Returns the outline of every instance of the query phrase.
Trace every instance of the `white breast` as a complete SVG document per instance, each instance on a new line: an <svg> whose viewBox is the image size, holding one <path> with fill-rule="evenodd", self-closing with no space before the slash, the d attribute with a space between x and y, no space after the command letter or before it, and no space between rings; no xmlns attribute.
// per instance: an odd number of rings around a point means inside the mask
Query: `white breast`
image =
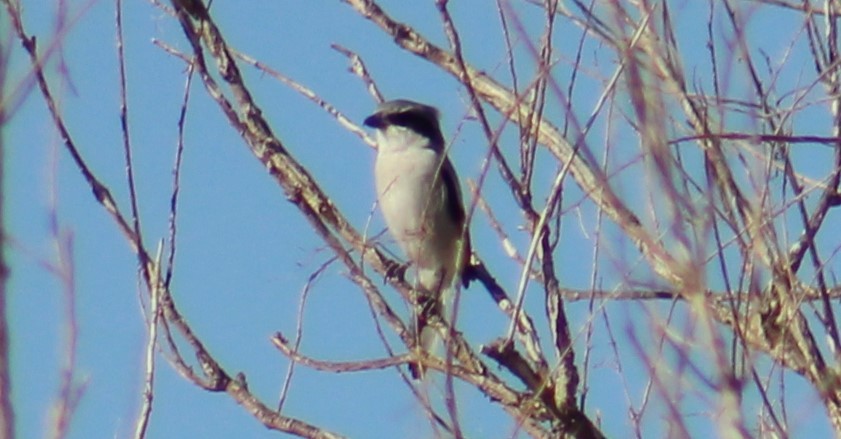
<svg viewBox="0 0 841 439"><path fill-rule="evenodd" d="M456 243L460 233L446 212L445 199L446 195L441 182L437 177L443 156L427 146L429 140L401 127L388 127L384 133L377 132L379 149L375 166L376 183L379 205L390 232L407 256L418 268L421 283L431 289L434 283L448 284L453 274L444 272L454 264Z"/></svg>

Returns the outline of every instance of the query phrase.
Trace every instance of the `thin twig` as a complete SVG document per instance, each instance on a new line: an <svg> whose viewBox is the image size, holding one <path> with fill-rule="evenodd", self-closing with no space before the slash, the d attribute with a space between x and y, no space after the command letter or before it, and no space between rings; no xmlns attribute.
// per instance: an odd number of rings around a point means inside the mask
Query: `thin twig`
<svg viewBox="0 0 841 439"><path fill-rule="evenodd" d="M294 345L291 350L297 353L303 338L303 333L304 313L308 296L311 289L316 281L335 260L335 258L331 258L320 266L317 270L310 274L304 287L301 293L297 315L297 320ZM292 361L290 363L285 376L278 401L277 412L282 413L291 383L295 366L298 362Z"/></svg>
<svg viewBox="0 0 841 439"><path fill-rule="evenodd" d="M142 402L140 412L136 423L134 439L141 439L145 438L152 411L152 405L154 397L155 359L155 354L157 346L157 329L161 314L159 304L159 299L161 292L163 286L160 281L160 277L161 257L164 243L160 241L153 268L150 272L150 276L159 281L152 284L152 287L149 292L150 296L150 300L148 324L148 337L145 354L145 366L144 387L142 395Z"/></svg>
<svg viewBox="0 0 841 439"><path fill-rule="evenodd" d="M317 370L339 373L355 372L382 369L408 364L414 361L412 354L408 353L386 358L361 361L337 362L322 361L307 357L299 353L288 341L281 333L276 333L271 339L274 346L294 362L299 363Z"/></svg>

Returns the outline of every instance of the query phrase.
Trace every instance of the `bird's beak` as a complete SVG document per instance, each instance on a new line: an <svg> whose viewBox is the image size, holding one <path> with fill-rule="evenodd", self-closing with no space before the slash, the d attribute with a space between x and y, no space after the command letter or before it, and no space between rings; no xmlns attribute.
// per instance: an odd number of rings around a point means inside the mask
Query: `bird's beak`
<svg viewBox="0 0 841 439"><path fill-rule="evenodd" d="M367 126L374 128L382 128L384 125L384 119L380 113L374 113L366 118L363 123Z"/></svg>

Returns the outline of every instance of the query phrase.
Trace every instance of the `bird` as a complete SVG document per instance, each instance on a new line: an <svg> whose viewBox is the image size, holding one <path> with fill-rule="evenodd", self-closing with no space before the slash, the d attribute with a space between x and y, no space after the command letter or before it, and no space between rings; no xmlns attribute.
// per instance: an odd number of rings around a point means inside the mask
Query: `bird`
<svg viewBox="0 0 841 439"><path fill-rule="evenodd" d="M420 310L415 312L415 333L421 349L429 353L437 337L434 329L428 326L428 320L434 315L442 318L446 309L456 282L466 287L474 276L470 266L471 244L458 176L446 153L444 136L440 127L440 113L435 107L404 99L382 102L373 114L364 119L364 125L374 129L377 148L374 170L378 205L390 233L415 270L416 288L420 291L418 303ZM412 376L416 379L423 376L423 368L412 367Z"/></svg>

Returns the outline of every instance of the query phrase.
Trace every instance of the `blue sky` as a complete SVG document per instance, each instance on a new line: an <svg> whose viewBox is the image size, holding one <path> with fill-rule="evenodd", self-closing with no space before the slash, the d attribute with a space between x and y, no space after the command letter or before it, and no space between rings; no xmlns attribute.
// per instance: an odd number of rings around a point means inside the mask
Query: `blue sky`
<svg viewBox="0 0 841 439"><path fill-rule="evenodd" d="M72 237L78 335L77 382L84 390L69 433L70 438L125 437L131 434L140 403L146 330L135 257L110 217L98 205L61 144L37 90L33 89L3 131L6 147L6 205L12 275L9 286L14 396L19 438L43 437L59 382L58 365L65 349L66 324L61 282L43 266L56 263L55 241L48 226L55 213L62 235ZM309 275L332 256L244 144L196 78L192 85L186 127L178 226L178 250L172 291L179 308L213 354L231 373L244 372L254 394L275 405L288 362L268 341L273 332L294 333L301 292ZM329 47L335 42L359 53L386 96L419 100L441 108L448 138L463 124L450 153L462 179L476 181L486 149L477 123L464 122L468 99L455 81L425 61L399 50L385 34L341 2L215 1L211 12L231 45L310 87L358 124L376 106L359 80L347 71L347 59ZM53 2L26 2L24 24L42 48L60 42L46 70L74 139L97 176L108 185L124 211L129 211L119 118L119 91L113 2L86 0L69 3L70 28L56 40ZM178 116L185 86L184 63L152 44L153 38L183 51L189 48L175 20L147 2L125 1L123 10L130 127L144 236L150 249L166 236ZM243 66L247 82L276 134L316 179L353 224L377 234L384 225L375 210L371 172L374 151L312 103L262 73ZM353 438L428 437L428 427L418 406L392 371L337 375L298 368L284 413ZM363 295L335 263L314 285L305 311L303 353L325 360L358 360L383 356ZM159 354L150 437L283 437L266 429L224 394L208 393L182 379ZM626 384L633 404L641 402L644 366L628 343L619 347L625 378L618 373L607 335L598 331L594 341L588 414L601 419L606 435L622 438L628 431ZM505 51L493 2L451 2L469 60L482 69L505 78ZM570 211L561 230L565 249L555 257L564 287L589 287L593 255L592 226L593 206L583 202L580 212ZM464 386L459 393L465 431L472 437L511 437L513 423L501 409ZM503 332L506 322L479 286L464 292L461 328L478 346ZM798 376L787 378L792 434L829 434L821 403ZM473 233L475 246L503 285L513 290L519 275L481 214L476 216ZM385 10L443 47L447 42L432 2L382 1ZM783 59L787 44L798 32L789 15L758 13L750 17L747 34L760 33L772 59ZM635 268L637 252L608 224L603 232L612 239L602 256L604 288L611 288L626 275L609 271L619 263L646 281L654 280L648 269ZM522 220L498 176L492 172L484 192L520 252L525 255L529 236L515 231ZM592 46L584 54L592 70L574 98L578 117L586 117L596 99L598 82L612 72L614 61ZM687 65L703 54L706 31L692 2L674 2L672 11L683 23ZM670 304L606 304L617 332L647 313L665 317ZM580 33L567 23L560 23L558 50L557 80L565 82ZM7 87L29 87L27 59L15 39ZM691 397L685 410L699 410L697 418L688 417L692 433L702 438L715 433L708 407ZM582 328L592 317L585 301L567 306L577 346L584 343ZM783 84L801 83L813 70L794 59L779 80ZM523 22L538 36L543 24L538 10L514 1ZM536 175L537 194L544 196L557 168L546 165ZM614 164L638 153L638 145L616 141ZM645 424L654 437L667 434L661 419L651 413ZM526 306L542 318L540 290L531 289ZM821 114L795 120L798 131L820 126ZM823 176L826 159L816 153L805 169ZM634 185L618 185L621 196L638 196ZM638 167L617 178L630 183L639 179ZM570 184L566 200L580 200L582 192ZM384 294L404 313L395 293ZM1 29L5 39L10 29L3 15ZM709 74L698 61L697 77ZM595 133L593 143L603 142L605 133ZM59 71L59 58L67 64L66 74ZM737 95L742 85L737 79L731 85ZM781 28L770 36L761 30ZM517 141L509 132L502 140Z"/></svg>

